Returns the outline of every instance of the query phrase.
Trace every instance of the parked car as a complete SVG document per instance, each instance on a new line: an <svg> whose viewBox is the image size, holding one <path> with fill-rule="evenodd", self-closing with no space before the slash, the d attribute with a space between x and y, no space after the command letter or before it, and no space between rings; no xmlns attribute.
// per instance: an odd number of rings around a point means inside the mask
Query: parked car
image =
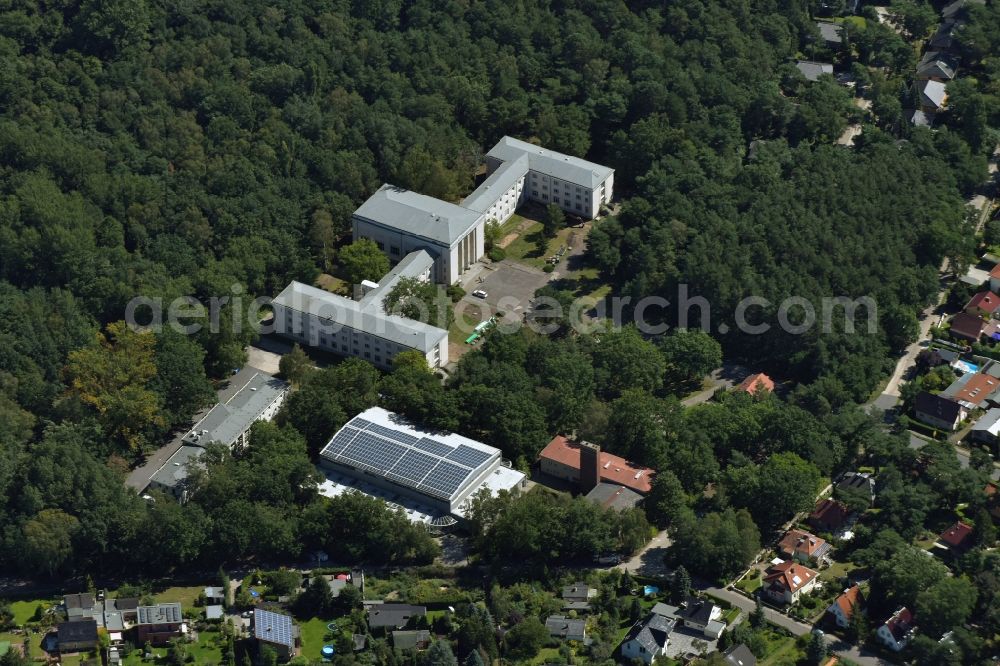
<svg viewBox="0 0 1000 666"><path fill-rule="evenodd" d="M477 289L472 292L472 296L482 299L487 298L488 294L485 290Z"/></svg>

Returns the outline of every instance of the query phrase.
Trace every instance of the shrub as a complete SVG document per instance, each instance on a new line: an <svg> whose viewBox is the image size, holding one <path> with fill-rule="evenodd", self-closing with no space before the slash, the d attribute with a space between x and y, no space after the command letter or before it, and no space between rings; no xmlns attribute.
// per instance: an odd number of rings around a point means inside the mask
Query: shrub
<svg viewBox="0 0 1000 666"><path fill-rule="evenodd" d="M501 261L506 258L506 254L504 249L499 247L495 246L488 251L487 255L491 261L496 262Z"/></svg>
<svg viewBox="0 0 1000 666"><path fill-rule="evenodd" d="M456 303L460 300L466 295L466 291L461 286L457 285L451 285L447 287L446 293L453 303Z"/></svg>
<svg viewBox="0 0 1000 666"><path fill-rule="evenodd" d="M555 267L551 264L547 264L543 267L543 271L546 273L551 273L553 272Z"/></svg>

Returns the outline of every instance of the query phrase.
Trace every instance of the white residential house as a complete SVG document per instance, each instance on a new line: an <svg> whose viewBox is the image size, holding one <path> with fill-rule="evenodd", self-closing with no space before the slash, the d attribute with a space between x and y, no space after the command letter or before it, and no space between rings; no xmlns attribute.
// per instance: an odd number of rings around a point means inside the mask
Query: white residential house
<svg viewBox="0 0 1000 666"><path fill-rule="evenodd" d="M771 600L777 603L790 604L796 603L802 594L807 594L814 589L818 581L818 572L795 562L783 562L767 568L763 580L762 592Z"/></svg>
<svg viewBox="0 0 1000 666"><path fill-rule="evenodd" d="M835 599L833 603L828 607L827 612L833 620L836 625L842 628L847 628L849 625L854 612L863 612L862 607L864 599L859 586L856 584L847 589Z"/></svg>
<svg viewBox="0 0 1000 666"><path fill-rule="evenodd" d="M639 621L629 630L620 647L622 657L626 659L639 659L648 664L652 664L655 659L666 654L670 634L674 628L676 621L654 613Z"/></svg>
<svg viewBox="0 0 1000 666"><path fill-rule="evenodd" d="M888 648L896 652L901 651L910 641L915 631L912 614L906 607L901 607L876 630L876 636L879 641Z"/></svg>

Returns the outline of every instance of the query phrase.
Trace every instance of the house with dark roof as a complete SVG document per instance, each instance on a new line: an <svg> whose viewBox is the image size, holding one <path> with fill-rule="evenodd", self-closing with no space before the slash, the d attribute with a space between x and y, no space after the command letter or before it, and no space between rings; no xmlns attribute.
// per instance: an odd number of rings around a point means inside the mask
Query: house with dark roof
<svg viewBox="0 0 1000 666"><path fill-rule="evenodd" d="M638 659L647 664L652 664L655 659L666 654L670 634L674 629L676 621L657 614L651 614L644 619L636 622L626 635L620 646L621 655L625 659Z"/></svg>
<svg viewBox="0 0 1000 666"><path fill-rule="evenodd" d="M968 6L975 4L982 6L985 5L985 0L955 0L948 4L942 9L941 13L942 19L955 19L959 17Z"/></svg>
<svg viewBox="0 0 1000 666"><path fill-rule="evenodd" d="M954 79L956 75L959 61L957 57L946 53L935 51L927 51L917 65L916 74L917 79L928 79L946 83Z"/></svg>
<svg viewBox="0 0 1000 666"><path fill-rule="evenodd" d="M827 615L836 625L842 628L847 628L849 625L854 612L863 612L864 598L859 585L855 584L840 594L827 609Z"/></svg>
<svg viewBox="0 0 1000 666"><path fill-rule="evenodd" d="M791 529L784 536L778 544L778 551L782 556L802 562L820 561L829 553L830 544L823 539L803 530Z"/></svg>
<svg viewBox="0 0 1000 666"><path fill-rule="evenodd" d="M821 76L826 75L833 75L833 65L829 63L823 63L811 61L797 61L796 67L806 80L812 82L818 81Z"/></svg>
<svg viewBox="0 0 1000 666"><path fill-rule="evenodd" d="M69 620L93 617L96 603L94 595L90 593L76 593L64 596L63 603Z"/></svg>
<svg viewBox="0 0 1000 666"><path fill-rule="evenodd" d="M848 508L843 503L833 499L827 498L817 502L813 511L809 516L807 521L810 526L818 531L831 533L836 532L842 528L847 521L849 514Z"/></svg>
<svg viewBox="0 0 1000 666"><path fill-rule="evenodd" d="M92 618L77 618L59 624L57 628L58 646L60 653L69 653L89 651L95 649L98 644L98 629L97 622Z"/></svg>
<svg viewBox="0 0 1000 666"><path fill-rule="evenodd" d="M391 632L393 647L402 650L421 650L425 649L429 646L431 639L431 635L429 630L395 630Z"/></svg>
<svg viewBox="0 0 1000 666"><path fill-rule="evenodd" d="M875 501L877 480L875 475L870 472L849 471L842 474L834 486L835 494L838 498L845 501L858 497L864 498L869 506L874 506Z"/></svg>
<svg viewBox="0 0 1000 666"><path fill-rule="evenodd" d="M693 597L688 597L676 614L682 625L702 633L709 639L717 639L725 628L726 624L720 620L723 610L710 601Z"/></svg>
<svg viewBox="0 0 1000 666"><path fill-rule="evenodd" d="M939 535L938 543L943 547L948 549L953 555L958 556L964 553L972 546L973 540L973 527L961 521L957 521Z"/></svg>
<svg viewBox="0 0 1000 666"><path fill-rule="evenodd" d="M896 652L901 651L909 642L915 631L912 613L906 607L902 607L896 611L881 625L876 629L876 638L886 647Z"/></svg>
<svg viewBox="0 0 1000 666"><path fill-rule="evenodd" d="M914 82L914 88L917 98L918 103L923 110L936 113L941 111L945 108L947 101L947 93L945 83L933 80L922 80Z"/></svg>
<svg viewBox="0 0 1000 666"><path fill-rule="evenodd" d="M136 637L136 645L142 645L148 642L153 645L164 645L172 638L179 637L182 633L183 618L181 603L163 603L153 606L141 606L137 607Z"/></svg>
<svg viewBox="0 0 1000 666"><path fill-rule="evenodd" d="M279 660L286 661L297 654L300 644L299 628L294 624L291 617L287 615L257 608L253 610L251 625L252 636L257 641L259 646L267 646L273 649L277 653Z"/></svg>
<svg viewBox="0 0 1000 666"><path fill-rule="evenodd" d="M806 594L813 590L818 580L818 572L795 562L783 562L767 568L763 579L762 592L772 601L784 604L795 604L801 595Z"/></svg>
<svg viewBox="0 0 1000 666"><path fill-rule="evenodd" d="M732 646L725 652L723 653L724 661L727 666L756 666L757 662L756 658L750 650L745 644L740 643Z"/></svg>
<svg viewBox="0 0 1000 666"><path fill-rule="evenodd" d="M562 588L561 596L563 600L568 601L586 602L597 596L597 589L583 582L576 582Z"/></svg>
<svg viewBox="0 0 1000 666"><path fill-rule="evenodd" d="M936 394L923 391L917 395L914 403L913 412L915 417L922 422L942 430L953 431L968 416L968 410L957 402Z"/></svg>
<svg viewBox="0 0 1000 666"><path fill-rule="evenodd" d="M571 640L580 642L584 642L586 638L586 619L569 618L561 615L552 615L545 619L545 625L551 637L563 640Z"/></svg>
<svg viewBox="0 0 1000 666"><path fill-rule="evenodd" d="M843 25L827 21L817 21L816 26L819 31L821 39L827 48L838 49L843 45Z"/></svg>
<svg viewBox="0 0 1000 666"><path fill-rule="evenodd" d="M370 629L397 630L406 628L416 618L426 616L426 607L404 604L383 603L367 605L366 607L368 624Z"/></svg>
<svg viewBox="0 0 1000 666"><path fill-rule="evenodd" d="M589 492L584 496L590 501L603 507L620 511L638 506L643 501L643 496L627 487L612 483L600 482Z"/></svg>
<svg viewBox="0 0 1000 666"><path fill-rule="evenodd" d="M985 324L982 318L965 312L961 312L952 317L949 323L949 334L953 337L963 341L974 342L978 342L982 335Z"/></svg>

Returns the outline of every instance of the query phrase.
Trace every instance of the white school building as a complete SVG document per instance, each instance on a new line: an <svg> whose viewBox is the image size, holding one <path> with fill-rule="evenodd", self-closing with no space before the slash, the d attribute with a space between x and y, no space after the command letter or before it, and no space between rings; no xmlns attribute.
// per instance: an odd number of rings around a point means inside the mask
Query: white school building
<svg viewBox="0 0 1000 666"><path fill-rule="evenodd" d="M416 249L426 250L436 260L431 279L442 284L454 284L485 252L485 225L492 221L503 223L526 201L558 205L566 212L587 219L596 217L602 205L609 203L613 195L614 169L553 151L510 137L504 137L485 155L489 177L458 205L388 184L384 185L356 210L352 219L353 239L369 238L393 261L397 261Z"/></svg>

